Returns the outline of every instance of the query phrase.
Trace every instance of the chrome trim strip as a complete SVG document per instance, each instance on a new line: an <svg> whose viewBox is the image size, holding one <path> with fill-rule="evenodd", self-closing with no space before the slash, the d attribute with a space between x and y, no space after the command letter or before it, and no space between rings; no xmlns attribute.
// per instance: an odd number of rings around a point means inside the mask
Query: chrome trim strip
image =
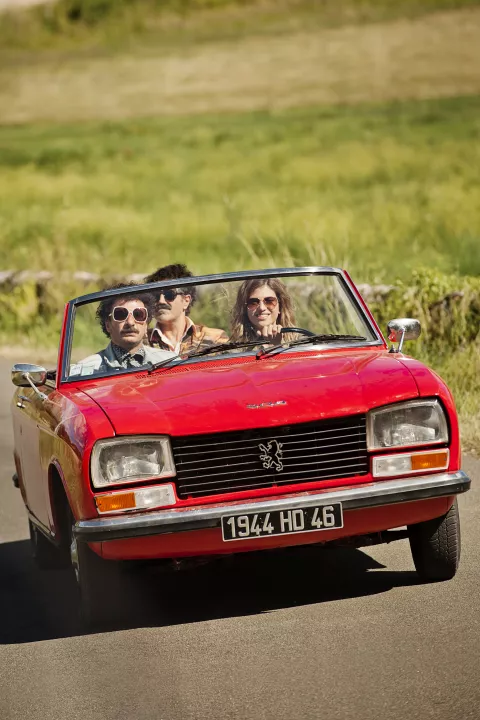
<svg viewBox="0 0 480 720"><path fill-rule="evenodd" d="M75 524L74 531L78 540L87 542L104 541L221 527L221 516L234 513L267 512L286 508L305 507L341 501L344 511L348 511L459 494L467 491L470 487L470 480L463 470L451 473L442 473L423 476L381 481L353 487L326 490L312 494L306 493L244 503L242 502L174 509L112 517L105 517L79 521Z"/></svg>

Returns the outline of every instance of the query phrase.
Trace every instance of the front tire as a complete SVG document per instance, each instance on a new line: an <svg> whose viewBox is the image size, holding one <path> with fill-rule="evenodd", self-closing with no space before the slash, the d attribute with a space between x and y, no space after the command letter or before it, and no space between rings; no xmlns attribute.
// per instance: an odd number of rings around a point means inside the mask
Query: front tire
<svg viewBox="0 0 480 720"><path fill-rule="evenodd" d="M80 619L83 625L89 629L114 625L124 620L124 594L123 590L124 580L119 562L101 559L85 542L77 542L72 532L70 548L71 560L77 583L79 598Z"/></svg>
<svg viewBox="0 0 480 720"><path fill-rule="evenodd" d="M448 580L454 577L458 568L461 550L460 522L456 498L449 511L443 516L419 523L408 527L409 540L413 559L417 573L423 581L431 582Z"/></svg>
<svg viewBox="0 0 480 720"><path fill-rule="evenodd" d="M61 569L68 566L68 561L61 549L45 537L41 531L29 520L29 528L31 548L33 558L38 567L43 570Z"/></svg>

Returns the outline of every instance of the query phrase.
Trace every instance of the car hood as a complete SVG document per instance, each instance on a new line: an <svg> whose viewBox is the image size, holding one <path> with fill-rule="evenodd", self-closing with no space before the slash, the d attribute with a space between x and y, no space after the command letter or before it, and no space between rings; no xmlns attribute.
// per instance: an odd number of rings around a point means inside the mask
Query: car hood
<svg viewBox="0 0 480 720"><path fill-rule="evenodd" d="M93 383L81 388L105 411L117 435L163 433L175 436L275 426L367 412L370 408L418 396L417 386L410 371L391 353L371 351L323 354L305 357L285 356L237 364L227 361L220 366L207 363L179 367L175 370L160 371L149 376L142 373Z"/></svg>

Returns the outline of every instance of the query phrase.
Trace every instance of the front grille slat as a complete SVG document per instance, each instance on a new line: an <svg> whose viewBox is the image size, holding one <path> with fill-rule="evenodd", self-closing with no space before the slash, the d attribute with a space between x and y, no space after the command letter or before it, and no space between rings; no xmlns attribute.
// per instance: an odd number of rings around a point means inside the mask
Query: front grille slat
<svg viewBox="0 0 480 720"><path fill-rule="evenodd" d="M177 472L177 491L180 498L224 493L315 480L324 480L362 475L368 473L368 458L366 444L366 415L357 415L344 418L295 424L273 428L257 428L249 430L172 438L172 446ZM269 442L273 443L268 454L272 461L272 467L264 468L259 445L268 446ZM282 446L280 450L274 441ZM283 467L277 471L279 463Z"/></svg>
<svg viewBox="0 0 480 720"><path fill-rule="evenodd" d="M263 481L258 483L242 484L229 486L228 492L241 491L265 487L265 482ZM188 496L200 496L212 494L211 492L207 492L203 489L198 490L193 490L189 491ZM342 478L353 477L362 473L355 471L348 471L342 474ZM323 480L329 480L337 478L337 474L333 473L329 475L323 475L320 477L314 479ZM289 480L282 483L280 482L275 483L275 485L280 485L292 482ZM304 481L311 481L313 478L304 478ZM227 492L223 489L216 494Z"/></svg>
<svg viewBox="0 0 480 720"><path fill-rule="evenodd" d="M258 462L259 451L258 448L245 451L237 455L230 454L216 457L185 461L183 463L184 467L190 465L197 466L201 463L209 462L209 467L221 467L233 463L237 466L245 463L238 462L239 459L243 459L249 457L253 458L252 462ZM340 445L324 446L316 445L316 450L322 450L330 455L333 455L354 452L358 449L358 440L356 441L342 443L342 447L354 445L353 449L336 450L330 449L340 447ZM288 450L292 457L303 457L295 454L300 452L304 452L310 449L309 447L305 448L292 448L291 446L301 443L283 443L283 449L284 455ZM215 462L220 463L219 465L214 465Z"/></svg>
<svg viewBox="0 0 480 720"><path fill-rule="evenodd" d="M207 490L209 486L213 485L218 486L234 482L245 482L249 480L259 479L257 477L250 475L242 478L238 477L222 480L216 480L188 485L189 489L194 488L201 487ZM319 479L324 479L325 476L338 476L338 468L324 468L322 471L317 468L310 469L306 468L302 472L303 479L310 480L308 476L312 473L316 473ZM278 477L271 475L269 476L272 481L272 485L284 484L291 481L291 475L296 473L292 471L283 473ZM359 463L343 466L340 477L344 477L345 473L351 473L353 469L360 470L363 466ZM362 474L356 472L353 474ZM226 492L229 490L222 490Z"/></svg>
<svg viewBox="0 0 480 720"><path fill-rule="evenodd" d="M287 464L283 464L284 470L279 472L275 472L273 476L279 475L283 476L287 474L290 464L294 469L289 472L295 472L297 468L313 465L319 468L326 464L338 463L338 459L318 459L316 458L306 463L294 462ZM243 463L238 463L231 469L221 469L217 466L208 469L213 470L220 470L220 472L216 472L202 473L202 477L211 477L235 474L238 476L245 471L236 469L247 465L258 464L254 461ZM352 460L363 460L363 455L357 453L357 455L345 457L340 467L343 467ZM186 474L181 477L184 484L186 480L196 479L198 474ZM303 455L293 459L300 460L309 458L310 456Z"/></svg>
<svg viewBox="0 0 480 720"><path fill-rule="evenodd" d="M262 436L261 441L267 441L273 439L296 437L298 435L305 437L309 435L320 438L328 432L334 432L336 429L328 430L321 430L310 432L297 432L285 433L285 428L294 428L297 426L283 426L276 433L274 429L267 429L271 432ZM176 438L177 446L179 450L186 451L193 450L191 451L202 452L201 448L205 448L205 444L209 442L217 442L220 440L215 435L199 436L206 438L202 444L188 445L182 443L183 438ZM247 436L254 431L245 431L246 438L222 441L222 446L233 444L241 444L251 442L253 439ZM353 433L358 432L362 432L366 433L365 425L359 425L348 428ZM338 439L343 439L344 435L343 433L335 437Z"/></svg>

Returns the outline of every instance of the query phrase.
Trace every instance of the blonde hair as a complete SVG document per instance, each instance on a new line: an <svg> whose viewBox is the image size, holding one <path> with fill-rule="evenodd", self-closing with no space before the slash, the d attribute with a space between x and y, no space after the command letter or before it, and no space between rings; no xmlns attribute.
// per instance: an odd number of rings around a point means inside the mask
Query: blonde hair
<svg viewBox="0 0 480 720"><path fill-rule="evenodd" d="M288 327L295 326L294 310L292 301L284 283L277 279L273 278L254 278L243 282L238 291L236 300L232 310L232 318L231 322L232 326L231 341L246 341L259 339L248 317L247 310L247 301L251 295L251 293L261 287L267 286L274 292L277 297L279 305L279 314L276 322L283 327Z"/></svg>

